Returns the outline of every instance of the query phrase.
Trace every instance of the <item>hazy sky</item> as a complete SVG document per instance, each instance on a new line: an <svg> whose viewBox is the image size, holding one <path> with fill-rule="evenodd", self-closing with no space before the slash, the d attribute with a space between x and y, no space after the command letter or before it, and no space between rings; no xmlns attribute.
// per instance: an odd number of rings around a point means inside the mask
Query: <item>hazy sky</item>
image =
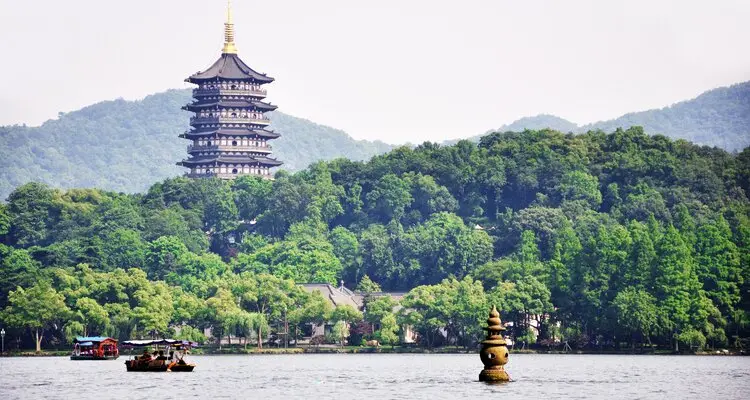
<svg viewBox="0 0 750 400"><path fill-rule="evenodd" d="M750 80L750 0L675 1L578 1L318 0L234 0L238 54L255 69L278 79L268 87L270 101L287 113L345 130L356 138L377 139L393 143L439 140L473 135L526 116L549 112L580 124L613 118L627 112L665 106L715 87ZM226 0L25 0L0 0L0 124L25 123L32 125L99 101L117 98L136 99L165 89L192 87L183 78L214 63L222 48Z"/></svg>

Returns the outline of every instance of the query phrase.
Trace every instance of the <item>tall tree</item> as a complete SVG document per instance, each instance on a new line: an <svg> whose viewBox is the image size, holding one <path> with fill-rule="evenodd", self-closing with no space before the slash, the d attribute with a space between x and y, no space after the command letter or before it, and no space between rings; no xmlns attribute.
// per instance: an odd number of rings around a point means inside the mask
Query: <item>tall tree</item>
<svg viewBox="0 0 750 400"><path fill-rule="evenodd" d="M64 301L64 296L60 294L47 283L41 283L26 289L19 287L10 293L8 299L8 306L3 310L2 319L11 326L28 329L33 333L36 346L36 353L41 352L41 345L45 332L56 325L61 326L60 322L65 319L68 313L70 312Z"/></svg>

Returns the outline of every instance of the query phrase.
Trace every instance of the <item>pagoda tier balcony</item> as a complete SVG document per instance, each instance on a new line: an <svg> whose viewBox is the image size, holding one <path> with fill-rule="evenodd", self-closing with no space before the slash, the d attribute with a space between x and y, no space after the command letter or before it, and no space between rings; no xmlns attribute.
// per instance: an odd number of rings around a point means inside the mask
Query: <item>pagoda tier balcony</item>
<svg viewBox="0 0 750 400"><path fill-rule="evenodd" d="M228 116L200 117L195 116L190 118L190 125L207 124L247 124L264 125L268 125L272 122L266 118L235 117Z"/></svg>
<svg viewBox="0 0 750 400"><path fill-rule="evenodd" d="M187 152L189 153L193 152L210 151L238 152L272 153L272 146L252 146L244 145L246 146L238 145L203 145L204 146L191 144L187 146Z"/></svg>
<svg viewBox="0 0 750 400"><path fill-rule="evenodd" d="M225 96L242 96L265 97L267 96L267 91L261 88L253 89L234 89L212 88L197 88L193 90L193 97L216 96L220 95Z"/></svg>
<svg viewBox="0 0 750 400"><path fill-rule="evenodd" d="M251 176L271 180L275 179L271 173L264 174L250 173L239 172L237 173L197 173L199 172L191 173L189 172L183 175L189 178L210 178L214 177L222 179L234 179L240 176Z"/></svg>
<svg viewBox="0 0 750 400"><path fill-rule="evenodd" d="M187 146L187 152L189 153L193 151L218 151L220 147L217 145L196 145L190 144L188 145Z"/></svg>

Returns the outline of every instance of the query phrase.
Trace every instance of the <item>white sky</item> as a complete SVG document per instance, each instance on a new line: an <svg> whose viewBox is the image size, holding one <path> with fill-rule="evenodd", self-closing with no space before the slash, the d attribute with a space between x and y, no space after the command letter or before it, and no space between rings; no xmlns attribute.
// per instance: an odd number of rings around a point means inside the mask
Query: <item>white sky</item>
<svg viewBox="0 0 750 400"><path fill-rule="evenodd" d="M481 133L524 116L551 113L581 124L607 119L629 112L669 105L715 87L750 80L750 0L677 1L637 0L496 1L392 0L235 0L233 4L239 54L247 64L278 79L268 87L270 101L287 113L345 130L357 139L378 139L393 143L435 141ZM25 123L31 125L99 101L117 98L136 99L165 89L191 87L182 79L216 61L223 43L225 0L24 0L0 0L0 124Z"/></svg>

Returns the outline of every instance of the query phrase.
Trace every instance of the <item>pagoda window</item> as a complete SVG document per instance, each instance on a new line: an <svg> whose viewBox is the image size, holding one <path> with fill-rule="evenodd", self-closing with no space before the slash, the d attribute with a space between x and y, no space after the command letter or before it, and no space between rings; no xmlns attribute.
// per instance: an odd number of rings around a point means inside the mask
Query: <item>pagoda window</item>
<svg viewBox="0 0 750 400"><path fill-rule="evenodd" d="M237 172L239 171L235 168L236 169L232 169L232 173L235 174L239 173Z"/></svg>
<svg viewBox="0 0 750 400"><path fill-rule="evenodd" d="M234 90L236 90L237 89L237 85L233 85L235 84L231 85L231 89Z"/></svg>
<svg viewBox="0 0 750 400"><path fill-rule="evenodd" d="M232 141L232 146L237 146L237 141Z"/></svg>
<svg viewBox="0 0 750 400"><path fill-rule="evenodd" d="M236 118L237 117L237 113L236 112L232 112L231 116L232 118Z"/></svg>
<svg viewBox="0 0 750 400"><path fill-rule="evenodd" d="M212 142L210 141L208 141L207 144L207 146L212 146Z"/></svg>

